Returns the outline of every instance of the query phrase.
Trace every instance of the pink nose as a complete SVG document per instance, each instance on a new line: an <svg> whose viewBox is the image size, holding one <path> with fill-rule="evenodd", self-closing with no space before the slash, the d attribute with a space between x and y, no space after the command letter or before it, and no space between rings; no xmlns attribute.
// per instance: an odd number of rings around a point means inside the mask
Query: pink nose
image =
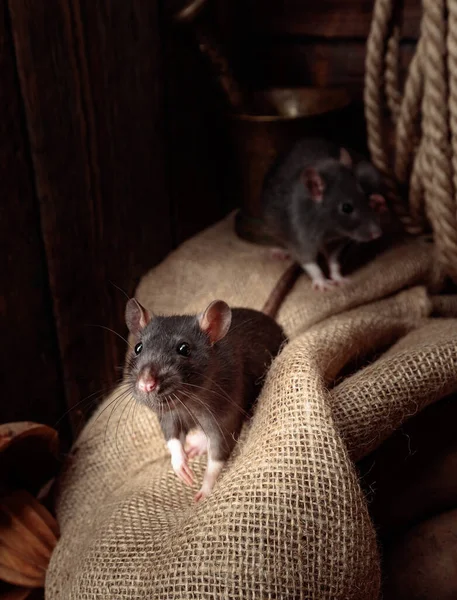
<svg viewBox="0 0 457 600"><path fill-rule="evenodd" d="M157 386L157 380L154 378L150 376L144 376L139 379L138 383L138 387L141 391L146 392L150 392L154 390Z"/></svg>
<svg viewBox="0 0 457 600"><path fill-rule="evenodd" d="M382 231L381 229L377 227L373 227L372 229L371 227L371 238L372 240L377 239L382 236Z"/></svg>

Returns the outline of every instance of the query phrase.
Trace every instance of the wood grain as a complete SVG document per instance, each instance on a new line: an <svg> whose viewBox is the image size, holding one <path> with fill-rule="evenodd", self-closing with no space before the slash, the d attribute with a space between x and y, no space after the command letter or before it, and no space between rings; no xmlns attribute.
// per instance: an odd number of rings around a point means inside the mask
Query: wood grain
<svg viewBox="0 0 457 600"><path fill-rule="evenodd" d="M366 48L364 43L356 41L335 41L330 43L307 40L295 43L270 39L256 39L251 48L241 55L234 57L237 62L237 71L241 80L260 88L272 85L281 86L315 86L320 87L343 86L355 93L361 93L363 86ZM401 58L402 76L404 75L415 50L415 43L402 43Z"/></svg>
<svg viewBox="0 0 457 600"><path fill-rule="evenodd" d="M173 208L175 243L179 243L220 218L233 206L233 199L227 197L225 179L227 175L228 143L225 127L225 104L216 86L209 66L199 53L197 41L190 30L182 26L175 26L164 20L162 29L164 40L164 70L167 164L168 182Z"/></svg>
<svg viewBox="0 0 457 600"><path fill-rule="evenodd" d="M68 407L74 408L85 398L112 384L117 376L115 369L123 360L126 345L113 334L107 334L96 326L109 327L122 334L124 330L122 314L125 298L110 282L125 288L130 295L141 272L161 259L171 247L170 210L163 174L163 155L159 39L156 2L95 2L55 0L32 3L25 0L11 0L9 4L22 92L30 137L47 259L63 368ZM78 412L72 411L72 422L76 429L79 420Z"/></svg>
<svg viewBox="0 0 457 600"><path fill-rule="evenodd" d="M54 425L64 411L63 387L59 369L59 357L43 245L41 241L38 202L35 194L32 167L29 159L27 134L24 123L12 41L10 33L7 10L0 10L0 112L2 116L0 123L0 179L2 183L2 198L0 204L0 266L1 280L0 303L0 337L2 341L1 371L0 375L2 398L0 405L0 422L31 420Z"/></svg>
<svg viewBox="0 0 457 600"><path fill-rule="evenodd" d="M238 26L255 34L272 35L295 35L330 38L367 38L370 26L374 0L321 0L317 2L305 2L301 0L234 0L232 6L236 17L232 20L237 22ZM403 37L416 39L419 33L419 29L421 13L421 0L405 0L403 15ZM225 0L219 0L222 25L227 22Z"/></svg>

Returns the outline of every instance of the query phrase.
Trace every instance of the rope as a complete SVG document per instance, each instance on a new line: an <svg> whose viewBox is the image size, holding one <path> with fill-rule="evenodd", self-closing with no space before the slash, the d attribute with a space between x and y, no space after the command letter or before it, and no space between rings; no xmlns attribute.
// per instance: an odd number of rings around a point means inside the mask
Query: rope
<svg viewBox="0 0 457 600"><path fill-rule="evenodd" d="M376 0L367 48L365 83L365 109L369 147L373 162L384 175L393 208L408 232L414 234L424 231L428 221L433 230L435 253L434 285L448 275L457 283L457 0L423 0L423 13L420 38L406 77L402 95L400 82L401 0ZM395 157L389 161L385 132L390 123L395 133Z"/></svg>
<svg viewBox="0 0 457 600"><path fill-rule="evenodd" d="M392 34L387 43L387 48L385 62L385 91L387 103L391 114L394 125L397 122L401 106L400 81L399 67L400 63L400 45L401 31L399 26L395 26Z"/></svg>
<svg viewBox="0 0 457 600"><path fill-rule="evenodd" d="M370 32L367 43L367 49L365 69L365 85L364 94L365 114L367 126L369 151L374 164L382 174L387 188L388 200L407 231L415 233L405 202L400 195L396 179L389 161L385 134L386 130L386 120L384 114L384 104L385 98L383 92L384 73L385 67L384 57L387 50L393 16L393 0L376 0ZM393 54L391 49L389 59L391 64Z"/></svg>

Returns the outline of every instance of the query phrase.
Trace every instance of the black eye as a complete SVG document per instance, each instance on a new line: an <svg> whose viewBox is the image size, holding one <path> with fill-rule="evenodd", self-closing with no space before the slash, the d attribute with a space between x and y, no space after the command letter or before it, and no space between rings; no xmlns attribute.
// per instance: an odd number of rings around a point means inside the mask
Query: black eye
<svg viewBox="0 0 457 600"><path fill-rule="evenodd" d="M140 354L143 348L143 346L142 342L140 342L135 345L134 350L135 354L138 355Z"/></svg>
<svg viewBox="0 0 457 600"><path fill-rule="evenodd" d="M347 214L351 214L354 210L354 208L352 204L348 203L344 203L341 205L341 209L343 213Z"/></svg>
<svg viewBox="0 0 457 600"><path fill-rule="evenodd" d="M186 342L182 342L178 344L177 349L177 353L185 357L189 357L191 352L189 344L185 343Z"/></svg>

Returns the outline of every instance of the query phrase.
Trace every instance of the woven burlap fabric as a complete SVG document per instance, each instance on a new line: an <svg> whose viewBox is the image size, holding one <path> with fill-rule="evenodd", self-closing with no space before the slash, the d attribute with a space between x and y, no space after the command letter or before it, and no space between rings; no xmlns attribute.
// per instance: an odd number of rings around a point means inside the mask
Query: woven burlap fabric
<svg viewBox="0 0 457 600"><path fill-rule="evenodd" d="M247 306L260 310L276 282L289 263L271 258L271 250L240 240L233 232L234 217L231 215L183 244L160 265L145 276L140 284L136 295L141 302L158 313L170 314L183 311L196 312L216 297L224 298L231 306ZM284 303L277 318L289 336L294 336L300 331L330 316L360 305L383 298L404 288L426 281L431 261L431 245L420 239L414 239L391 248L378 257L374 263L370 263L351 274L350 284L316 296L307 277L301 277Z"/></svg>
<svg viewBox="0 0 457 600"><path fill-rule="evenodd" d="M421 284L403 291L428 276L429 250L419 239L388 251L353 275L353 283L344 291L317 296L303 276L278 315L291 339L269 372L254 415L211 497L202 504L193 505L193 494L172 473L166 448L154 415L122 395L116 403L116 393L105 400L81 434L59 480L57 513L62 533L47 574L46 598L52 600L220 598L229 599L377 599L380 575L375 535L350 456L362 456L383 439L380 431L390 432L413 412L456 383L445 366L453 357L448 348L456 322L427 320L432 304ZM238 306L260 308L286 265L271 260L266 251L234 238L231 216L183 245L141 281L137 297L156 313L198 311L216 296ZM418 393L411 385L417 359L423 384ZM202 476L205 458L193 462L198 477ZM379 382L385 377L393 385L387 395ZM381 355L371 365L363 366L373 351ZM422 367L441 360L438 371ZM357 358L353 375L343 372ZM399 399L392 410L393 393Z"/></svg>

